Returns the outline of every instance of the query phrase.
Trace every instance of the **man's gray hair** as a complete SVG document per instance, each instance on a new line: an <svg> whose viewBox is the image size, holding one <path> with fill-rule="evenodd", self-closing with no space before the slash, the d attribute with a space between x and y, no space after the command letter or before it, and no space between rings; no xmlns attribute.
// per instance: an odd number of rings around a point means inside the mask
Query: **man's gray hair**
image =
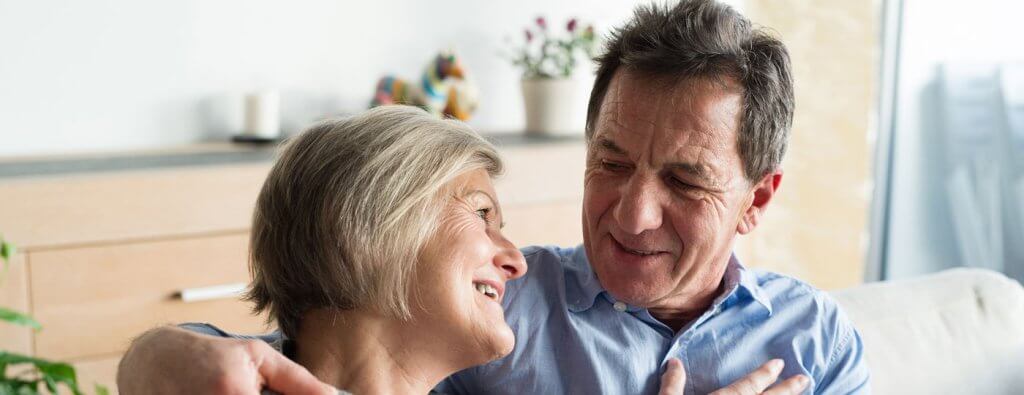
<svg viewBox="0 0 1024 395"><path fill-rule="evenodd" d="M683 0L673 6L652 4L638 7L632 20L612 33L603 55L598 58L598 69L588 108L586 133L588 140L593 135L601 105L615 72L620 69L656 76L678 79L707 78L726 84L737 84L743 91L743 107L737 144L746 177L753 182L778 168L785 153L794 112L794 96L789 55L783 43L763 28L754 27L749 20L727 5L711 0Z"/></svg>
<svg viewBox="0 0 1024 395"><path fill-rule="evenodd" d="M439 119L418 108L403 106L381 106L349 118L322 121L288 141L266 179L256 203L251 234L250 264L253 280L247 299L255 302L255 312L267 311L285 335L293 338L298 333L303 314L315 308L355 309L368 308L396 318L410 318L409 289L414 282L415 266L426 241L433 235L444 207L455 193L448 182L469 170L484 169L493 177L500 173L503 165L492 145L460 121Z"/></svg>

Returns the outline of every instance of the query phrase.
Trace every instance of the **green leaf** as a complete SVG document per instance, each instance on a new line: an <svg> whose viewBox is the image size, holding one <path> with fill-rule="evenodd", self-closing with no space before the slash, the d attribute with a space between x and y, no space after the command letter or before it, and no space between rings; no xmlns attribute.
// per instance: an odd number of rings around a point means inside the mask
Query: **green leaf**
<svg viewBox="0 0 1024 395"><path fill-rule="evenodd" d="M48 361L32 357L19 354L0 351L0 363L9 365L27 363L35 364L40 363L44 364L49 363Z"/></svg>
<svg viewBox="0 0 1024 395"><path fill-rule="evenodd" d="M16 252L16 247L12 244L10 244L0 238L0 257L2 257L5 262L11 259Z"/></svg>
<svg viewBox="0 0 1024 395"><path fill-rule="evenodd" d="M98 384L94 384L94 388L95 392L96 395L109 395L109 391L105 386Z"/></svg>
<svg viewBox="0 0 1024 395"><path fill-rule="evenodd" d="M0 236L0 259L3 263L2 267L2 271L0 271L0 281L4 278L6 273L9 268L10 263L9 261L10 257L14 255L13 251L14 247L7 243Z"/></svg>
<svg viewBox="0 0 1024 395"><path fill-rule="evenodd" d="M39 395L38 391L40 380L35 380L37 381L26 382L18 388L17 395Z"/></svg>
<svg viewBox="0 0 1024 395"><path fill-rule="evenodd" d="M60 382L69 383L77 386L77 377L74 369L70 364L59 362L47 362L44 364L36 364L37 368L44 376L52 378Z"/></svg>
<svg viewBox="0 0 1024 395"><path fill-rule="evenodd" d="M66 385L74 394L79 395L81 392L78 387L76 372L72 366L68 364L59 362L50 362L44 365L36 364L37 368L43 376L49 386L51 381L55 384L62 383Z"/></svg>
<svg viewBox="0 0 1024 395"><path fill-rule="evenodd" d="M0 380L0 394L7 395L7 394L16 395L38 395L38 388L39 380L24 380L11 378L13 379L6 379Z"/></svg>
<svg viewBox="0 0 1024 395"><path fill-rule="evenodd" d="M74 369L70 364L59 362L54 362L38 358L8 352L0 351L0 364L10 365L28 363L34 365L36 369L42 377L37 383L41 382L46 384L47 388L54 392L57 385L62 383L70 389L75 395L82 394L77 384L77 377Z"/></svg>
<svg viewBox="0 0 1024 395"><path fill-rule="evenodd" d="M55 394L58 392L57 387L58 384L56 380L51 377L43 375L43 379L45 384L47 388L50 392L51 394Z"/></svg>
<svg viewBox="0 0 1024 395"><path fill-rule="evenodd" d="M28 315L12 310L6 308L0 307L0 321L5 321L17 325L30 327L36 330L42 329L41 324Z"/></svg>

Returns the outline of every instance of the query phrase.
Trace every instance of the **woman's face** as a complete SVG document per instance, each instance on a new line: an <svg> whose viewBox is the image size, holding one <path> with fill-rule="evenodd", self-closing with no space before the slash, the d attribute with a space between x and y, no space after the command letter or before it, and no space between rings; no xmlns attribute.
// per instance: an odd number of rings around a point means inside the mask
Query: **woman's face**
<svg viewBox="0 0 1024 395"><path fill-rule="evenodd" d="M454 353L466 366L484 363L508 354L513 348L515 340L511 330L505 321L502 305L506 281L523 276L527 269L524 258L517 248L501 234L502 214L489 174L481 169L465 173L451 182L456 195L449 200L441 216L437 233L427 242L417 269L417 279L412 301L414 312L413 325L436 336L440 344L452 345Z"/></svg>

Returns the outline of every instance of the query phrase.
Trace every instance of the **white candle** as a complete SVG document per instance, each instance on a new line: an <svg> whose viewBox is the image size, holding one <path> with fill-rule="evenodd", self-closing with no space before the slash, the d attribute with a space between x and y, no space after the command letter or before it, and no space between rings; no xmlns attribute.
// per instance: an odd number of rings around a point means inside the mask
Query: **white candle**
<svg viewBox="0 0 1024 395"><path fill-rule="evenodd" d="M244 134L255 137L276 139L280 137L280 97L278 92L274 90L269 90L250 94L246 96L245 105L245 127Z"/></svg>

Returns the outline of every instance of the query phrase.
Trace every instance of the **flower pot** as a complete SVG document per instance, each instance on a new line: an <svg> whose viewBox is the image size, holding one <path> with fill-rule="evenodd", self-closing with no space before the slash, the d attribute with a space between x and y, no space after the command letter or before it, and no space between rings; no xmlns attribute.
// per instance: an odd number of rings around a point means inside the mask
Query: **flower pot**
<svg viewBox="0 0 1024 395"><path fill-rule="evenodd" d="M587 101L586 88L579 80L571 79L524 79L522 83L522 89L526 120L526 134L531 135L582 135L584 131Z"/></svg>

